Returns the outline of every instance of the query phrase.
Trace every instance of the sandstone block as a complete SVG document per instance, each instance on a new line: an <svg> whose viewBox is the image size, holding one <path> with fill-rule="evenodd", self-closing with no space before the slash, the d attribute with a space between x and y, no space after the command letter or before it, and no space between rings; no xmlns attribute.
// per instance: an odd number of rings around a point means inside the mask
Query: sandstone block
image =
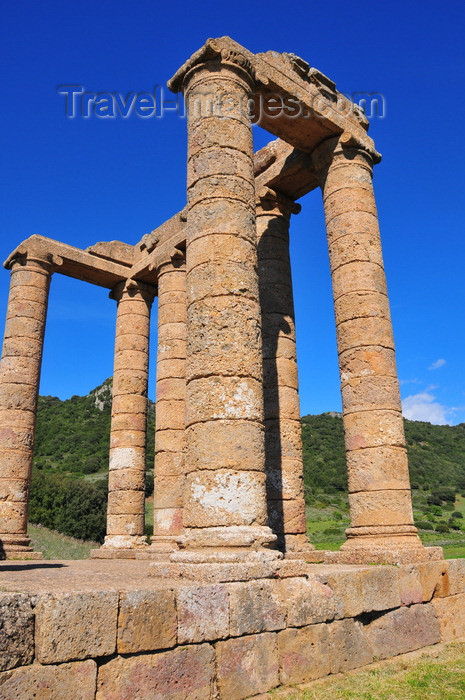
<svg viewBox="0 0 465 700"><path fill-rule="evenodd" d="M141 535L144 533L145 519L143 511L138 514L107 514L107 533L114 535Z"/></svg>
<svg viewBox="0 0 465 700"><path fill-rule="evenodd" d="M333 193L324 198L325 215L328 229L330 227L334 218L347 213L358 212L364 212L372 214L376 216L377 212L375 203L373 193L366 189L358 188L348 188Z"/></svg>
<svg viewBox="0 0 465 700"><path fill-rule="evenodd" d="M317 578L323 583L330 587L334 594L337 605L337 617L349 618L356 617L364 613L375 611L382 611L400 606L401 602L399 590L399 573L397 567L383 567L357 568L356 567L344 568L328 573L316 574Z"/></svg>
<svg viewBox="0 0 465 700"><path fill-rule="evenodd" d="M185 426L186 405L184 399L179 400L163 400L157 401L157 427L160 431L169 429L174 430L183 430Z"/></svg>
<svg viewBox="0 0 465 700"><path fill-rule="evenodd" d="M175 322L173 321L165 323L159 327L158 336L159 338L159 342L166 343L173 343L176 341L186 341L186 327L184 319L182 322Z"/></svg>
<svg viewBox="0 0 465 700"><path fill-rule="evenodd" d="M123 413L118 415L113 415L111 426L112 432L125 431L132 433L133 431L142 432L145 434L147 421L145 413L132 414L130 413Z"/></svg>
<svg viewBox="0 0 465 700"><path fill-rule="evenodd" d="M327 226L328 242L331 244L341 236L355 233L369 233L378 230L378 224L377 213L373 211L368 212L354 210L343 212L333 217Z"/></svg>
<svg viewBox="0 0 465 700"><path fill-rule="evenodd" d="M190 267L192 268L210 261L215 261L220 263L224 260L240 263L249 259L253 260L256 256L256 248L253 243L249 238L242 238L239 233L232 235L228 233L220 233L210 236L208 235L193 239L189 245L189 255Z"/></svg>
<svg viewBox="0 0 465 700"><path fill-rule="evenodd" d="M162 480L166 478L179 477L184 474L184 453L181 451L177 452L157 452L155 459L155 480Z"/></svg>
<svg viewBox="0 0 465 700"><path fill-rule="evenodd" d="M376 410L349 414L344 417L344 425L346 437L346 450L357 450L361 448L389 446L405 447L405 440L402 416L400 411Z"/></svg>
<svg viewBox="0 0 465 700"><path fill-rule="evenodd" d="M293 316L294 312L292 288L287 284L268 283L260 283L260 300L264 316L267 315L267 322L266 333L274 326L275 319L271 319L269 315L289 315Z"/></svg>
<svg viewBox="0 0 465 700"><path fill-rule="evenodd" d="M154 508L154 533L160 536L165 535L177 535L182 531L183 519L183 508L164 508L158 509Z"/></svg>
<svg viewBox="0 0 465 700"><path fill-rule="evenodd" d="M94 592L68 593L56 593L39 597L35 610L36 620L35 639L37 660L42 663L54 663L78 659L109 655L115 652L118 608L118 593L111 591L98 591Z"/></svg>
<svg viewBox="0 0 465 700"><path fill-rule="evenodd" d="M258 290L256 274L252 263L237 263L230 261L226 261L221 264L206 263L199 265L188 272L186 282L188 305L193 301L197 301L204 298L222 295L232 295L240 298L244 297L254 300L258 299Z"/></svg>
<svg viewBox="0 0 465 700"><path fill-rule="evenodd" d="M143 651L154 651L160 649L165 649L175 646L177 637L177 623L174 592L170 590L136 590L121 593L120 598L118 622L117 651L121 654L137 653Z"/></svg>
<svg viewBox="0 0 465 700"><path fill-rule="evenodd" d="M221 149L231 147L233 144L235 149L249 155L251 146L250 125L242 122L240 118L218 120L217 118L214 127L212 123L215 117L201 119L198 123L194 125L189 136L189 157L192 158L200 151L208 150L215 153L221 153ZM215 125L217 121L221 121L221 128ZM210 90L217 90L216 86L212 85Z"/></svg>
<svg viewBox="0 0 465 700"><path fill-rule="evenodd" d="M400 406L400 400L399 387L397 378L391 377L382 377L368 376L349 380L342 385L342 397L344 413L368 410L382 409L399 410Z"/></svg>
<svg viewBox="0 0 465 700"><path fill-rule="evenodd" d="M293 500L284 500L280 501L268 500L268 517L270 526L274 532L299 533L306 533L305 502L303 498Z"/></svg>
<svg viewBox="0 0 465 700"><path fill-rule="evenodd" d="M330 659L328 626L324 624L317 624L296 629L290 628L284 630L278 634L278 646L280 670L280 682L284 685L308 682L324 676L330 674Z"/></svg>
<svg viewBox="0 0 465 700"><path fill-rule="evenodd" d="M11 479L0 480L0 502L10 501L11 502L21 502L26 500L28 495L28 487L29 481L25 479Z"/></svg>
<svg viewBox="0 0 465 700"><path fill-rule="evenodd" d="M413 524L413 517L410 490L388 490L384 491L372 491L349 494L349 499L351 519L351 527L363 527L372 525L379 526L402 525L409 525Z"/></svg>
<svg viewBox="0 0 465 700"><path fill-rule="evenodd" d="M27 456L30 452L25 453L21 451L14 451L5 449L2 454L2 458L0 462L0 479L5 479L16 478L20 479L27 477L29 466Z"/></svg>
<svg viewBox="0 0 465 700"><path fill-rule="evenodd" d="M183 475L158 478L156 474L155 482L154 499L154 508L171 508L182 507L184 503L184 479Z"/></svg>
<svg viewBox="0 0 465 700"><path fill-rule="evenodd" d="M247 419L253 421L261 421L263 416L263 400L261 383L254 379L246 377L224 377L212 376L194 380L188 383L186 394L187 398L186 407L187 415L185 424L190 425L195 422L222 419Z"/></svg>
<svg viewBox="0 0 465 700"><path fill-rule="evenodd" d="M112 416L122 413L127 413L136 414L145 413L147 408L147 399L145 395L119 395L117 396L113 395L112 404Z"/></svg>
<svg viewBox="0 0 465 700"><path fill-rule="evenodd" d="M287 459L302 460L302 447L301 434L296 428L296 421L285 419L276 420L265 420L265 436L266 452L273 455L280 454L286 455Z"/></svg>
<svg viewBox="0 0 465 700"><path fill-rule="evenodd" d="M286 622L286 607L281 595L281 583L277 581L264 580L242 583L233 583L228 586L230 601L230 635L238 636L275 630L284 629Z"/></svg>
<svg viewBox="0 0 465 700"><path fill-rule="evenodd" d="M134 698L156 700L209 700L213 697L214 677L214 651L208 643L199 645L186 646L155 654L149 654L124 658L117 657L100 666L96 700L115 700L115 698Z"/></svg>
<svg viewBox="0 0 465 700"><path fill-rule="evenodd" d="M281 584L281 594L287 608L287 624L291 627L301 627L334 619L337 611L337 601L333 592L329 587L316 580L299 578L284 580Z"/></svg>
<svg viewBox="0 0 465 700"><path fill-rule="evenodd" d="M328 625L329 639L331 673L339 673L368 664L373 662L373 652L369 642L366 636L364 628L361 622L351 619L343 619L345 620L336 621Z"/></svg>
<svg viewBox="0 0 465 700"><path fill-rule="evenodd" d="M71 663L65 663L58 666L52 665L43 666L39 664L35 664L0 674L0 700L12 700L17 699L28 700L34 698L34 700L67 700L94 700L96 687L97 666L94 660L89 660Z"/></svg>
<svg viewBox="0 0 465 700"><path fill-rule="evenodd" d="M443 597L465 593L465 560L461 559L453 559L445 562L445 566L441 576L439 578L437 589L434 596Z"/></svg>
<svg viewBox="0 0 465 700"><path fill-rule="evenodd" d="M161 399L170 400L184 400L185 396L185 389L186 383L184 378L169 378L165 379L159 379L157 382L157 386L156 390L157 394L157 401Z"/></svg>
<svg viewBox="0 0 465 700"><path fill-rule="evenodd" d="M279 684L279 670L276 634L270 633L236 638L216 643L217 665L217 679L220 696L232 700L237 700L260 693L264 693Z"/></svg>
<svg viewBox="0 0 465 700"><path fill-rule="evenodd" d="M141 396L146 396L147 390L147 374L145 370L130 369L125 370L119 370L115 373L114 377L113 392L114 396L119 396L125 394L133 394Z"/></svg>
<svg viewBox="0 0 465 700"><path fill-rule="evenodd" d="M178 303L165 303L158 307L158 323L160 327L166 323L185 323L186 317L186 299L184 294L184 298Z"/></svg>
<svg viewBox="0 0 465 700"><path fill-rule="evenodd" d="M422 647L438 643L440 639L440 630L435 608L430 603L408 607L402 607L385 614L367 624L365 628L366 635L376 657L383 659L409 652Z"/></svg>
<svg viewBox="0 0 465 700"><path fill-rule="evenodd" d="M208 234L231 234L235 236L247 237L251 242L255 244L255 237L253 233L255 229L254 214L250 207L240 201L211 199L196 204L194 208L190 210L187 225L187 245L190 253L190 247L196 238Z"/></svg>
<svg viewBox="0 0 465 700"><path fill-rule="evenodd" d="M265 524L266 518L265 476L263 472L220 470L215 472L205 471L193 472L186 477L185 501L188 505L185 514L185 526L194 527Z"/></svg>
<svg viewBox="0 0 465 700"><path fill-rule="evenodd" d="M363 317L341 322L337 327L336 331L339 353L349 350L365 346L379 346L393 350L394 348L394 341L392 331L392 325L390 319L378 317Z"/></svg>
<svg viewBox="0 0 465 700"><path fill-rule="evenodd" d="M276 379L279 378L279 385L284 387L284 386L298 390L298 383L297 364L295 360L284 357L272 358L264 359L263 364L263 379L265 387L271 387L275 386Z"/></svg>
<svg viewBox="0 0 465 700"><path fill-rule="evenodd" d="M177 359L166 359L162 360L157 360L156 372L157 382L170 378L185 378L185 360Z"/></svg>
<svg viewBox="0 0 465 700"><path fill-rule="evenodd" d="M145 430L127 430L112 430L110 436L110 449L124 448L129 447L135 447L144 448L146 443L146 434Z"/></svg>
<svg viewBox="0 0 465 700"><path fill-rule="evenodd" d="M431 603L436 613L439 625L440 635L440 642L446 642L451 641L465 637L465 617L463 613L465 604L465 593L442 598L433 598Z"/></svg>
<svg viewBox="0 0 465 700"><path fill-rule="evenodd" d="M208 423L198 423L186 429L186 443L189 447L189 459L186 465L186 469L194 471L198 469L211 469L215 470L221 467L228 469L249 470L256 470L261 469L264 463L264 431L262 425L251 421L237 420L218 420ZM157 446L159 438L157 433Z"/></svg>
<svg viewBox="0 0 465 700"><path fill-rule="evenodd" d="M381 446L346 452L349 487L349 491L364 491L384 489L393 490L409 488L408 460L404 447L386 446Z"/></svg>
<svg viewBox="0 0 465 700"><path fill-rule="evenodd" d="M226 638L229 633L229 601L228 590L225 585L219 584L218 585L182 586L177 591L178 638L179 644L200 642Z"/></svg>
<svg viewBox="0 0 465 700"><path fill-rule="evenodd" d="M107 511L109 515L121 515L125 514L132 515L136 515L144 513L145 495L143 491L134 491L111 491L109 494Z"/></svg>
<svg viewBox="0 0 465 700"><path fill-rule="evenodd" d="M395 354L393 348L386 348L378 346L364 346L345 350L339 353L339 363L341 375L341 382L345 382L357 377L379 375L396 377L396 369Z"/></svg>
<svg viewBox="0 0 465 700"><path fill-rule="evenodd" d="M185 434L184 430L174 430L170 429L162 430L157 429L155 436L155 453L168 452L180 453L184 450L185 442Z"/></svg>
<svg viewBox="0 0 465 700"><path fill-rule="evenodd" d="M34 617L29 598L26 594L12 593L0 593L0 672L21 665L31 664L34 657ZM1 691L1 675L0 677L0 695Z"/></svg>
<svg viewBox="0 0 465 700"><path fill-rule="evenodd" d="M286 457L273 456L267 454L266 472L267 478L267 497L269 500L282 498L288 500L296 499L303 496L303 468L301 460L289 459Z"/></svg>
<svg viewBox="0 0 465 700"><path fill-rule="evenodd" d="M383 267L383 260L378 231L361 234L348 234L339 238L330 245L330 255L331 267L332 273L339 266L355 261L375 263Z"/></svg>
<svg viewBox="0 0 465 700"><path fill-rule="evenodd" d="M294 387L279 386L277 392L275 388L265 387L264 392L264 411L265 419L278 419L280 418L299 421L300 417L300 408L298 392Z"/></svg>
<svg viewBox="0 0 465 700"><path fill-rule="evenodd" d="M134 446L122 446L118 447L110 448L109 469L112 470L121 470L132 469L140 471L144 471L145 467L145 448Z"/></svg>
<svg viewBox="0 0 465 700"><path fill-rule="evenodd" d="M283 314L266 314L266 322L263 326L262 347L263 358L266 360L276 361L276 357L285 358L294 362L296 361L295 326L293 321L290 316L286 316L283 320ZM275 333L276 323L279 324L280 330L279 336ZM272 315L272 322L269 320Z"/></svg>
<svg viewBox="0 0 465 700"><path fill-rule="evenodd" d="M126 469L111 470L109 471L108 484L109 491L144 491L145 474L142 470L132 469Z"/></svg>
<svg viewBox="0 0 465 700"><path fill-rule="evenodd" d="M251 165L249 156L234 149L223 148L220 152L207 153L201 152L189 159L188 164L188 180L192 183L196 182L199 178L213 176L220 172L226 175L236 175L245 179L250 178L250 169Z"/></svg>
<svg viewBox="0 0 465 700"><path fill-rule="evenodd" d="M379 318L390 319L390 310L388 297L383 293L372 291L356 291L343 294L336 299L335 308L336 325L351 320L359 318Z"/></svg>

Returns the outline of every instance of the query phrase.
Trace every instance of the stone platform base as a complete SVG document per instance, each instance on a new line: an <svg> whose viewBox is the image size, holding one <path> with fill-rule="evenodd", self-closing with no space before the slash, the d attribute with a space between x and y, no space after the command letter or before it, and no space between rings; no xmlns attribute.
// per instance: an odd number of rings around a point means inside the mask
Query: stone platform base
<svg viewBox="0 0 465 700"><path fill-rule="evenodd" d="M168 700L239 700L268 692L280 686L292 686L447 641L465 637L465 560L435 561L404 565L364 566L308 564L290 576L231 582L203 582L148 576L153 565L146 561L87 560L79 561L0 562L0 700L14 698L43 700L69 698L76 700L108 700L112 698L161 698Z"/></svg>
<svg viewBox="0 0 465 700"><path fill-rule="evenodd" d="M22 550L15 551L7 550L2 552L0 559L11 561L18 560L42 560L43 556L42 552L38 552L30 550L28 551L20 551Z"/></svg>
<svg viewBox="0 0 465 700"><path fill-rule="evenodd" d="M389 548L383 547L361 545L358 547L354 547L346 549L342 548L338 551L325 551L323 559L324 563L355 564L404 564L443 560L444 557L442 547L428 547L414 548L389 546Z"/></svg>

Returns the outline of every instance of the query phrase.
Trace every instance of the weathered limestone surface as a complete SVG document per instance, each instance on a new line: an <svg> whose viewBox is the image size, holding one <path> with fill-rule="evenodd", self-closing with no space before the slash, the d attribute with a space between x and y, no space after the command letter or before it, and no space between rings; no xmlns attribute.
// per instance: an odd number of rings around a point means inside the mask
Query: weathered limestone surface
<svg viewBox="0 0 465 700"><path fill-rule="evenodd" d="M184 255L179 252L158 270L158 337L156 407L154 486L154 535L151 539L153 548L163 551L169 551L177 548L176 539L182 533L185 471L185 418L186 358L186 276Z"/></svg>
<svg viewBox="0 0 465 700"><path fill-rule="evenodd" d="M279 678L278 648L276 636L268 633L253 635L216 643L217 671L217 679L220 696L232 700L238 700L256 694L265 692L278 685Z"/></svg>
<svg viewBox="0 0 465 700"><path fill-rule="evenodd" d="M17 666L24 665L32 662L34 655L33 647L34 641L34 619L32 607L28 596L20 593L12 595L0 593L0 672Z"/></svg>
<svg viewBox="0 0 465 700"><path fill-rule="evenodd" d="M0 700L14 700L20 698L24 700L51 700L68 700L72 698L76 700L94 700L96 687L97 664L92 660L78 662L44 666L37 664L20 668L0 674Z"/></svg>
<svg viewBox="0 0 465 700"><path fill-rule="evenodd" d="M303 554L314 549L306 535L305 503L303 489L303 471L296 349L295 321L291 271L289 253L289 227L291 213L298 213L300 209L292 200L267 188L259 196L256 210L259 290L262 319L264 414L265 436L265 466L267 478L267 497L269 521L281 547L286 554ZM288 443L282 444L274 429L277 422L293 436L293 442L299 448L287 450Z"/></svg>
<svg viewBox="0 0 465 700"><path fill-rule="evenodd" d="M118 285L111 295L118 301L113 382L112 416L110 438L110 457L107 532L103 548L118 549L138 548L146 546L145 531L145 460L150 311L155 289L147 284L131 280Z"/></svg>
<svg viewBox="0 0 465 700"><path fill-rule="evenodd" d="M326 221L335 308L348 473L351 526L347 532L348 539L342 548L340 557L333 555L331 560L344 560L345 555L351 563L369 561L370 553L376 557L384 556L384 561L400 561L403 551L407 561L425 560L428 554L421 544L414 526L402 415L395 360L395 354L376 209L372 185L372 156L355 142L348 133L341 137L327 140L314 151L312 158L321 183Z"/></svg>
<svg viewBox="0 0 465 700"><path fill-rule="evenodd" d="M381 659L387 658L440 642L440 631L435 606L428 604L399 608L389 612L375 619L366 626L366 634L375 656Z"/></svg>
<svg viewBox="0 0 465 700"><path fill-rule="evenodd" d="M126 654L168 648L175 646L177 638L177 623L175 597L174 590L149 590L128 591L120 595L118 618L117 651L121 654Z"/></svg>
<svg viewBox="0 0 465 700"><path fill-rule="evenodd" d="M31 555L27 533L28 500L30 484L38 393L49 288L53 265L52 256L40 246L30 247L8 261L11 277L0 376L0 548L9 556L34 556L39 559L41 554Z"/></svg>

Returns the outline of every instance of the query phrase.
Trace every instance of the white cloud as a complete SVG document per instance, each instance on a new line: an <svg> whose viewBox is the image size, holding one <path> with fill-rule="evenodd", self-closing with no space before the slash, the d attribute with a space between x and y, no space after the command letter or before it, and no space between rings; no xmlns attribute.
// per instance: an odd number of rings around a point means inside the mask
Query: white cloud
<svg viewBox="0 0 465 700"><path fill-rule="evenodd" d="M404 417L411 420L425 421L434 424L441 425L450 424L446 416L448 409L437 401L435 396L425 391L406 397L402 402L402 409Z"/></svg>
<svg viewBox="0 0 465 700"><path fill-rule="evenodd" d="M434 370L439 368L445 365L446 364L446 360L442 358L439 358L439 359L432 363L433 364L427 368L430 370Z"/></svg>

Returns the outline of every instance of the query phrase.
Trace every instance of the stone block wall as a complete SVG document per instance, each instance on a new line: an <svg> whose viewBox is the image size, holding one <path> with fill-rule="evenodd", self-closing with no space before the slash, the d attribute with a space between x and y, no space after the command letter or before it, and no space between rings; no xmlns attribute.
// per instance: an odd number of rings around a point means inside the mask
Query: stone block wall
<svg viewBox="0 0 465 700"><path fill-rule="evenodd" d="M189 581L156 583L147 578L146 588L124 590L124 581L101 590L40 593L0 592L0 700L51 700L112 700L132 698L158 700L240 700L266 692L278 686L302 683L333 673L342 672L434 644L465 636L465 559L396 566L309 565L308 577L208 584Z"/></svg>

